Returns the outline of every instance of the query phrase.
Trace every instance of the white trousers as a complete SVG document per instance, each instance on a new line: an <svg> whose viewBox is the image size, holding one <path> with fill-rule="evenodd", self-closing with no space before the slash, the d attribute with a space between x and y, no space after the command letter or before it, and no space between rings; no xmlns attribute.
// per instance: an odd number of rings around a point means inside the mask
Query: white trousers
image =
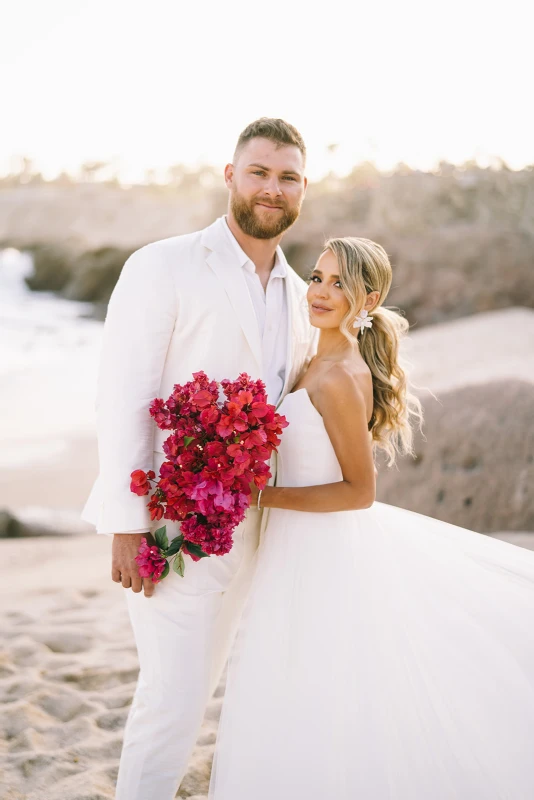
<svg viewBox="0 0 534 800"><path fill-rule="evenodd" d="M225 556L205 558L196 563L186 556L185 578L172 572L156 587L152 598L125 589L129 612L139 656L140 672L132 705L126 724L115 800L173 800L187 769L189 759L199 734L206 707L219 682L236 634L253 572L254 555L259 543L261 513L249 511L245 522L235 531L232 551ZM178 533L173 523L166 523L169 539Z"/></svg>

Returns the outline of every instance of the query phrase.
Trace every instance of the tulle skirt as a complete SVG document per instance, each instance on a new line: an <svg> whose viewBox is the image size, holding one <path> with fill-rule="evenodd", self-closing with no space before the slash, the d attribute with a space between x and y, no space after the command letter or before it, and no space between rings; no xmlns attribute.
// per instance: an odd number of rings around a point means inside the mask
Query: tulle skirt
<svg viewBox="0 0 534 800"><path fill-rule="evenodd" d="M210 800L529 800L534 799L534 552L378 501L367 510L326 514L272 510L256 559L251 590L231 657L209 792Z"/></svg>

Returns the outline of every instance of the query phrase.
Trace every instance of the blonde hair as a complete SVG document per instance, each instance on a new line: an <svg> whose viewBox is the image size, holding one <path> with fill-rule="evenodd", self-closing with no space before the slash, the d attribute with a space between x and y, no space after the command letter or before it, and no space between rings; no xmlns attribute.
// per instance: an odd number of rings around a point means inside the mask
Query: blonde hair
<svg viewBox="0 0 534 800"><path fill-rule="evenodd" d="M339 269L339 277L349 304L349 310L341 322L340 330L351 343L357 342L361 354L372 374L373 390L373 414L369 427L375 447L383 449L388 457L388 466L394 465L397 455L414 455L412 419L417 420L421 429L423 418L422 406L417 396L412 393L406 366L399 357L399 343L409 330L409 322L397 311L383 306L392 282L392 268L385 250L378 244L366 238L347 237L328 239L323 250L330 250L336 257ZM377 290L380 295L377 305L369 313L372 318L372 328L363 328L358 338L352 324L364 306L367 294Z"/></svg>

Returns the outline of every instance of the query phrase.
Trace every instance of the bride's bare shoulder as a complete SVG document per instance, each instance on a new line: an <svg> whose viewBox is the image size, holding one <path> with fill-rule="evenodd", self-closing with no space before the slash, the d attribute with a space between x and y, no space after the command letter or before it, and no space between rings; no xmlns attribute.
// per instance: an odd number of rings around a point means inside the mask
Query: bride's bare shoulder
<svg viewBox="0 0 534 800"><path fill-rule="evenodd" d="M372 388L372 381L369 371L365 364L365 369L356 368L343 362L335 362L322 375L316 390L317 400L320 405L337 408L350 406L353 410L355 406L366 408L366 396Z"/></svg>
<svg viewBox="0 0 534 800"><path fill-rule="evenodd" d="M363 369L344 362L336 362L324 372L317 386L315 399L319 410L323 415L346 413L350 415L361 413L367 419L372 415L373 407L373 386L372 375L366 364Z"/></svg>

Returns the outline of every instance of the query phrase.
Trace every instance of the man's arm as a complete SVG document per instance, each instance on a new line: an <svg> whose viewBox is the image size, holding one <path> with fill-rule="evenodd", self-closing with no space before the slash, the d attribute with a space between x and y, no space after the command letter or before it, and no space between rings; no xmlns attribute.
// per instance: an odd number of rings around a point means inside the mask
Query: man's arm
<svg viewBox="0 0 534 800"><path fill-rule="evenodd" d="M101 510L97 531L103 533L148 530L151 523L145 497L139 497L130 491L130 474L136 469L150 470L153 464L154 423L148 411L151 402L159 393L165 361L177 314L176 294L171 269L156 244L135 252L127 261L111 297L105 322L97 391L96 414L100 468Z"/></svg>
<svg viewBox="0 0 534 800"><path fill-rule="evenodd" d="M177 314L177 299L171 268L164 255L154 244L136 252L127 260L111 297L105 323L99 373L96 409L99 458L100 510L97 533L114 533L112 565L112 578L121 582L124 587L140 591L142 586L134 559L143 535L149 538L150 516L146 507L147 497L139 497L130 491L130 474L136 469L153 469L154 423L148 412L151 402L159 394L163 370ZM153 586L150 582L144 593L151 593Z"/></svg>

